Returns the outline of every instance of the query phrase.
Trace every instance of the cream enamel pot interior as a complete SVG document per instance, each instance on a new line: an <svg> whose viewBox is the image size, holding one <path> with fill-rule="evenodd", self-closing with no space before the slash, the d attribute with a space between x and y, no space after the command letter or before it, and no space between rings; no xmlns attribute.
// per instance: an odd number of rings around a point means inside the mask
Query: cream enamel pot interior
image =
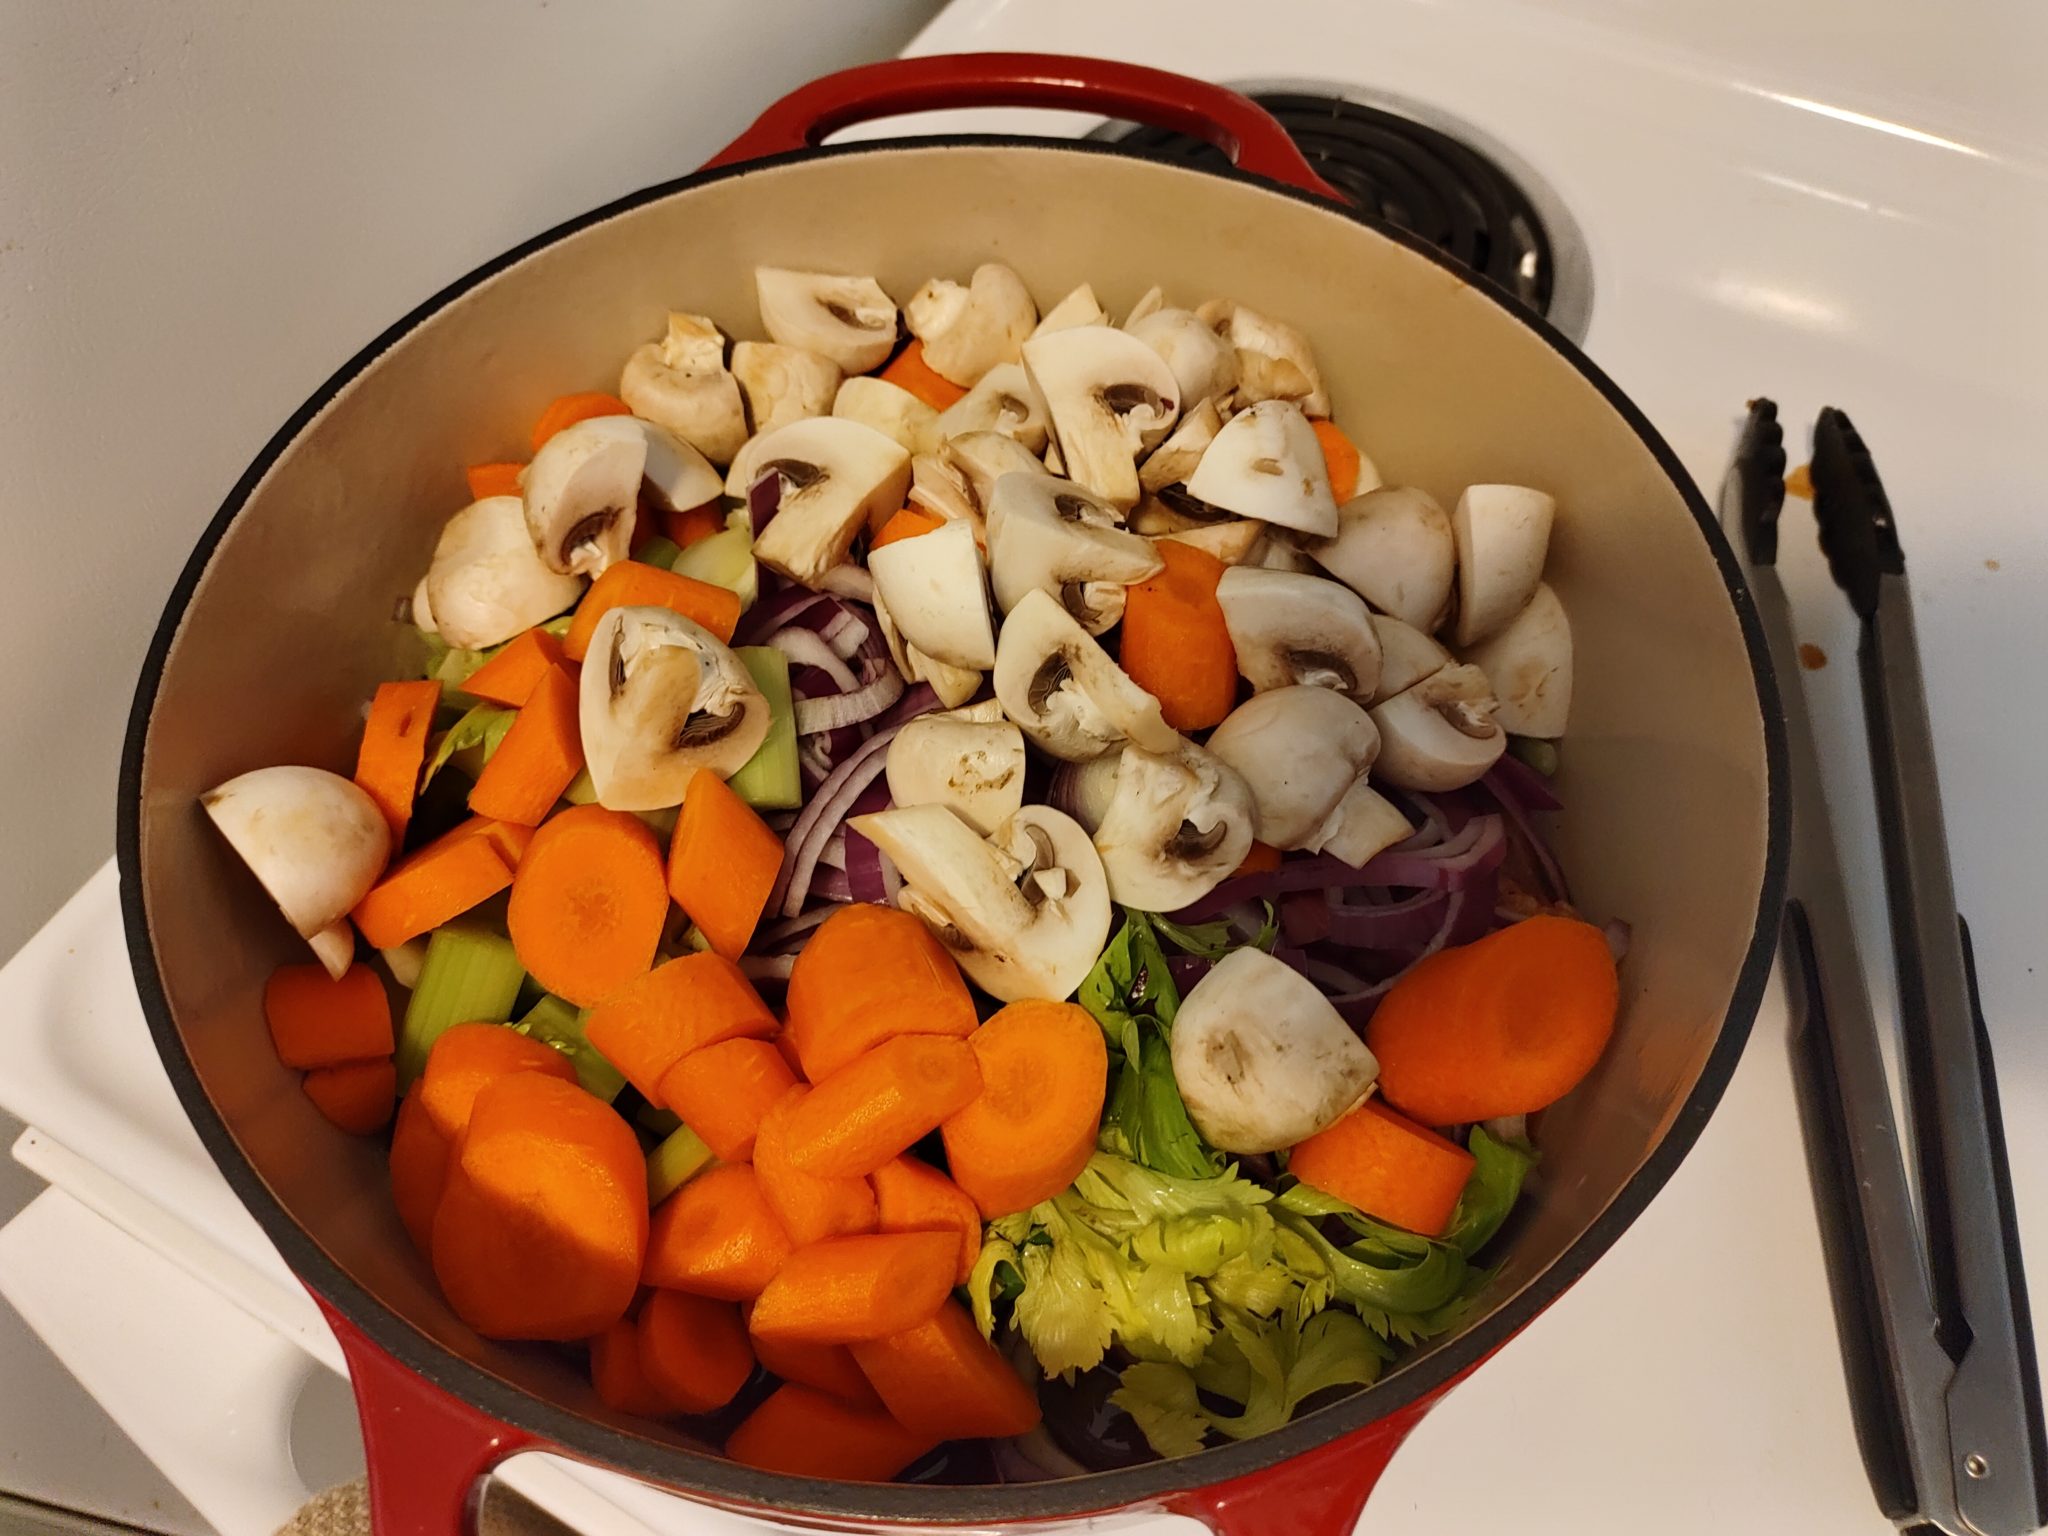
<svg viewBox="0 0 2048 1536"><path fill-rule="evenodd" d="M978 55L897 62L826 78L776 106L711 169L637 195L545 234L448 287L366 347L285 424L231 492L176 585L140 680L124 760L118 839L126 925L142 1001L170 1076L219 1167L332 1318L355 1368L380 1533L456 1530L481 1470L516 1449L551 1449L648 1478L708 1502L829 1527L1018 1523L1128 1507L1178 1509L1226 1532L1347 1532L1384 1461L1431 1398L1507 1339L1612 1243L1691 1146L1732 1069L1764 983L1781 892L1786 818L1777 706L1745 591L1699 494L1642 416L1568 342L1429 250L1329 203L1275 124L1231 92L1128 65L1031 56ZM1577 691L1559 780L1558 847L1586 911L1632 924L1621 1026L1594 1078L1544 1118L1545 1176L1508 1233L1499 1274L1477 1320L1351 1397L1260 1438L1177 1460L1032 1486L849 1485L778 1477L729 1463L683 1432L608 1412L565 1352L484 1342L450 1315L386 1195L383 1146L328 1127L269 1048L259 1004L262 978L303 951L197 808L199 792L244 769L286 761L349 769L364 698L408 661L408 631L390 620L463 492L461 466L521 455L525 424L561 390L615 387L622 359L678 306L710 314L736 336L759 335L750 274L758 263L875 274L893 295L992 258L1011 264L1045 306L1085 279L1116 314L1156 282L1178 302L1226 295L1300 325L1311 337L1340 417L1392 482L1421 485L1447 504L1471 481L1522 482L1552 491L1560 508L1549 572L1576 631ZM1236 153L1241 174L1219 177L1072 140L902 140L810 149L831 127L918 106L1065 105L1192 128Z"/></svg>

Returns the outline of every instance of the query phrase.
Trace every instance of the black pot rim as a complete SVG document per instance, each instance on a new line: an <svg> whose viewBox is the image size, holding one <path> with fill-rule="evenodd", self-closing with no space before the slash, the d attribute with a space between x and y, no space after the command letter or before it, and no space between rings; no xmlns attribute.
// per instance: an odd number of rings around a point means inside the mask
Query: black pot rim
<svg viewBox="0 0 2048 1536"><path fill-rule="evenodd" d="M1309 193L1238 172L1196 172L1162 159L1156 162L1187 174L1218 175L1346 217L1422 256L1481 293L1563 356L1626 422L1682 496L1716 563L1742 633L1764 729L1767 799L1766 857L1752 937L1739 969L1724 1024L1693 1088L1657 1146L1604 1210L1557 1259L1493 1314L1356 1394L1264 1435L1185 1457L1046 1483L973 1487L843 1483L773 1474L611 1428L529 1394L437 1344L347 1275L285 1210L241 1150L198 1078L162 987L142 893L140 862L143 772L150 720L167 657L203 569L257 484L317 413L381 354L460 295L535 252L608 219L675 194L796 161L951 147L997 147L1154 160L1111 143L1005 135L951 135L862 142L802 150L676 178L622 197L529 239L451 283L394 323L339 368L273 435L224 499L177 579L148 649L127 723L119 781L117 856L126 942L144 1014L172 1085L214 1163L297 1276L393 1358L452 1396L569 1454L714 1502L825 1519L953 1524L1075 1516L1161 1500L1265 1470L1396 1412L1439 1389L1499 1347L1544 1309L1613 1244L1675 1170L1717 1105L1745 1044L1772 962L1789 858L1789 806L1784 723L1774 676L1753 601L1718 522L1669 445L1611 380L1549 323L1418 238Z"/></svg>

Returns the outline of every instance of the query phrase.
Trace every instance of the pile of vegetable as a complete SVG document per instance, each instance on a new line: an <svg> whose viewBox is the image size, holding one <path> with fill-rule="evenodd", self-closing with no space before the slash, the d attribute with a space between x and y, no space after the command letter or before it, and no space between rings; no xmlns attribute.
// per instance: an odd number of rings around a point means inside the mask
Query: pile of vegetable
<svg viewBox="0 0 2048 1536"><path fill-rule="evenodd" d="M1175 309L1154 289L1116 326L1085 284L1041 315L1018 274L992 263L897 303L871 279L759 269L760 342L682 312L626 361L617 392L564 395L534 425L530 460L479 465L403 610L427 649L419 674L376 689L352 778L305 765L254 769L202 797L211 818L315 956L272 976L263 1003L279 1058L343 1131L388 1135L395 1209L454 1312L482 1336L586 1351L594 1394L615 1413L682 1419L749 1465L830 1478L1041 1478L1248 1437L1373 1379L1409 1345L1455 1327L1487 1284L1486 1253L1537 1161L1527 1122L1590 1073L1614 1028L1621 933L1581 921L1540 831L1571 693L1571 628L1542 572L1556 507L1535 488L1472 484L1448 512L1423 489L1388 484L1340 426L1303 333L1228 300Z"/></svg>

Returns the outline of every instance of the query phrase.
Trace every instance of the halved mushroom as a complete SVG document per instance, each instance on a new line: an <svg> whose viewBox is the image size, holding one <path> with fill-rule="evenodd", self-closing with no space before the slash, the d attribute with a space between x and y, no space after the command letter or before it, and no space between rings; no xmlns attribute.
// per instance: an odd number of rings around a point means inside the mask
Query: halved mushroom
<svg viewBox="0 0 2048 1536"><path fill-rule="evenodd" d="M635 415L667 428L716 464L728 464L748 437L746 410L738 381L724 364L724 338L709 318L672 311L665 340L644 344L630 355L621 375L619 394Z"/></svg>
<svg viewBox="0 0 2048 1536"><path fill-rule="evenodd" d="M1345 794L1325 831L1320 850L1354 867L1362 866L1368 859L1410 836L1415 829L1398 807L1360 779Z"/></svg>
<svg viewBox="0 0 2048 1536"><path fill-rule="evenodd" d="M872 277L840 276L769 267L755 268L756 295L763 326L775 342L821 354L848 374L862 374L886 361L895 348L898 335L896 304Z"/></svg>
<svg viewBox="0 0 2048 1536"><path fill-rule="evenodd" d="M943 449L945 460L959 469L968 482L977 505L985 514L996 480L1008 473L1044 473L1044 464L1022 444L1006 435L995 431L975 431L948 439Z"/></svg>
<svg viewBox="0 0 2048 1536"><path fill-rule="evenodd" d="M647 460L647 436L631 417L607 416L582 420L553 434L536 453L522 477L522 501L529 537L543 564L555 572L596 575L627 556Z"/></svg>
<svg viewBox="0 0 2048 1536"><path fill-rule="evenodd" d="M1335 1123L1364 1099L1378 1075L1377 1059L1316 985L1286 963L1254 947L1233 950L1200 979L1179 1006L1171 1038L1171 1058L1177 1086L1194 1126L1214 1148L1249 1155L1290 1148Z"/></svg>
<svg viewBox="0 0 2048 1536"><path fill-rule="evenodd" d="M1234 519L1211 524L1195 526L1149 536L1154 543L1169 542L1185 543L1202 550L1226 565L1235 566L1247 562L1258 543L1263 525L1248 519Z"/></svg>
<svg viewBox="0 0 2048 1536"><path fill-rule="evenodd" d="M1380 730L1381 749L1377 773L1387 782L1405 788L1430 791L1453 790L1478 780L1498 759L1506 747L1507 734L1495 717L1497 704L1484 673L1474 665L1452 665L1372 708L1371 717Z"/></svg>
<svg viewBox="0 0 2048 1536"><path fill-rule="evenodd" d="M1364 600L1344 585L1326 578L1238 565L1224 571L1216 592L1241 672L1257 691L1300 684L1325 687L1361 701L1369 699L1378 683L1381 666L1380 644Z"/></svg>
<svg viewBox="0 0 2048 1536"><path fill-rule="evenodd" d="M1272 399L1294 401L1311 417L1329 417L1331 405L1307 338L1300 330L1231 301L1209 301L1197 310L1200 319L1235 348L1240 399L1251 402Z"/></svg>
<svg viewBox="0 0 2048 1536"><path fill-rule="evenodd" d="M1174 374L1183 403L1227 397L1238 385L1237 357L1232 345L1207 326L1197 314L1185 309L1160 309L1139 321L1126 321L1126 329L1158 354Z"/></svg>
<svg viewBox="0 0 2048 1536"><path fill-rule="evenodd" d="M450 645L478 649L495 646L571 607L583 591L583 577L548 569L536 552L520 497L487 497L454 514L444 526L421 586L427 600L423 610L435 629ZM416 623L423 608L416 593L414 605Z"/></svg>
<svg viewBox="0 0 2048 1536"><path fill-rule="evenodd" d="M890 796L895 806L940 805L952 810L985 838L1022 808L1027 755L1021 730L1009 722L987 723L929 714L906 723L888 745L885 769Z"/></svg>
<svg viewBox="0 0 2048 1536"><path fill-rule="evenodd" d="M869 551L868 566L877 590L906 642L940 663L984 671L994 665L996 643L981 559L971 523L955 521L917 537L900 539Z"/></svg>
<svg viewBox="0 0 2048 1536"><path fill-rule="evenodd" d="M844 375L839 365L824 355L798 347L743 340L734 345L731 370L743 393L754 433L764 433L797 420L829 414Z"/></svg>
<svg viewBox="0 0 2048 1536"><path fill-rule="evenodd" d="M816 588L828 570L844 561L853 541L872 516L887 516L902 506L910 481L910 455L901 445L865 424L833 416L798 421L751 439L734 462L727 478L727 493L744 496L756 480L770 471L781 477L779 508L757 538L753 550L758 561L806 586Z"/></svg>
<svg viewBox="0 0 2048 1536"><path fill-rule="evenodd" d="M1001 363L987 371L966 395L938 415L938 432L943 439L954 439L970 433L995 432L1016 441L1034 455L1044 452L1047 444L1048 424L1044 400L1020 363Z"/></svg>
<svg viewBox="0 0 2048 1536"><path fill-rule="evenodd" d="M1381 487L1356 497L1338 509L1338 530L1332 537L1307 543L1306 549L1320 565L1381 610L1425 632L1434 632L1448 613L1457 560L1451 519L1428 493L1413 487Z"/></svg>
<svg viewBox="0 0 2048 1536"><path fill-rule="evenodd" d="M1322 538L1336 531L1337 511L1324 458L1309 421L1293 403L1269 399L1238 413L1223 425L1186 482L1188 494L1214 506Z"/></svg>
<svg viewBox="0 0 2048 1536"><path fill-rule="evenodd" d="M393 840L384 815L366 792L350 780L322 769L288 765L258 769L232 778L200 796L202 808L332 977L340 978L353 959L354 939L348 916L384 871Z"/></svg>
<svg viewBox="0 0 2048 1536"><path fill-rule="evenodd" d="M832 415L864 423L900 444L910 454L932 453L940 444L939 414L928 404L894 383L878 378L855 376L846 379L840 386L832 405Z"/></svg>
<svg viewBox="0 0 2048 1536"><path fill-rule="evenodd" d="M1370 701L1374 705L1405 691L1449 665L1452 659L1449 651L1430 636L1401 621L1382 614L1373 614L1372 623L1381 648L1382 664L1380 681Z"/></svg>
<svg viewBox="0 0 2048 1536"><path fill-rule="evenodd" d="M964 704L980 690L983 673L976 669L956 667L931 657L906 642L897 627L882 595L876 590L868 599L874 610L882 636L898 671L909 683L924 682L930 685L942 704L950 709Z"/></svg>
<svg viewBox="0 0 2048 1536"><path fill-rule="evenodd" d="M1027 592L1038 590L1055 595L1090 635L1103 634L1122 617L1128 584L1145 580L1163 569L1163 560L1149 540L1118 528L1116 512L1074 484L1048 474L1015 473L997 479L990 496L987 519L990 576L996 601L1006 614L1015 608Z"/></svg>
<svg viewBox="0 0 2048 1536"><path fill-rule="evenodd" d="M1137 458L1168 435L1178 415L1181 398L1173 374L1156 352L1129 333L1102 326L1084 326L1036 337L1023 344L1024 366L1044 399L1056 444L1068 476L1120 509L1129 509L1139 498Z"/></svg>
<svg viewBox="0 0 2048 1536"><path fill-rule="evenodd" d="M1180 734L1164 722L1159 701L1132 681L1056 599L1041 589L1031 589L1012 609L1000 631L993 677L995 692L1009 717L1047 753L1069 761L1082 761L1101 755L1127 739L1154 753L1174 750Z"/></svg>
<svg viewBox="0 0 2048 1536"><path fill-rule="evenodd" d="M1503 729L1513 734L1554 739L1565 734L1573 682L1573 650L1571 632L1565 609L1552 588L1540 582L1526 607L1488 639L1464 652L1464 660L1483 671L1498 703L1495 718Z"/></svg>
<svg viewBox="0 0 2048 1536"><path fill-rule="evenodd" d="M607 612L593 631L580 678L579 725L585 760L600 804L615 810L638 811L680 805L690 780L702 770L727 778L751 757L768 733L771 709L742 662L709 631L670 609L651 607L618 607Z"/></svg>
<svg viewBox="0 0 2048 1536"><path fill-rule="evenodd" d="M911 462L911 485L907 496L910 504L949 521L964 521L973 527L978 544L986 539L981 510L966 474L941 453L936 453L914 455Z"/></svg>
<svg viewBox="0 0 2048 1536"><path fill-rule="evenodd" d="M686 511L716 500L722 492L722 476L704 455L664 426L636 417L613 418L633 425L641 434L647 447L640 490L642 499L660 511Z"/></svg>
<svg viewBox="0 0 2048 1536"><path fill-rule="evenodd" d="M1089 283L1083 282L1044 313L1030 335L1034 336L1082 325L1108 325L1109 318Z"/></svg>
<svg viewBox="0 0 2048 1536"><path fill-rule="evenodd" d="M1262 569L1308 576L1322 576L1322 570L1301 549L1296 539L1285 530L1275 527L1267 527L1265 536L1246 563Z"/></svg>
<svg viewBox="0 0 2048 1536"><path fill-rule="evenodd" d="M1458 604L1453 626L1454 643L1460 646L1474 645L1502 627L1528 604L1541 577L1555 511L1555 500L1546 493L1522 486L1491 484L1468 486L1460 497L1452 516L1458 566Z"/></svg>
<svg viewBox="0 0 2048 1536"><path fill-rule="evenodd" d="M932 370L956 385L971 387L996 365L1018 360L1020 344L1030 335L1037 318L1036 306L1020 276L1002 263L985 263L976 269L967 285L937 278L927 281L903 308L907 327L922 343L924 360Z"/></svg>
<svg viewBox="0 0 2048 1536"><path fill-rule="evenodd" d="M1165 495L1148 495L1131 511L1129 529L1157 542L1170 539L1199 547L1230 566L1250 560L1267 532L1267 525L1254 520L1211 513L1204 505L1182 495L1176 497L1169 488Z"/></svg>
<svg viewBox="0 0 2048 1536"><path fill-rule="evenodd" d="M847 824L875 843L895 864L904 881L899 905L923 919L975 984L1000 1001L1069 997L1091 970L1108 936L1112 909L1102 865L1085 831L1070 818L1048 806L1030 805L1015 813L986 841L955 813L939 805L921 805L854 817Z"/></svg>
<svg viewBox="0 0 2048 1536"><path fill-rule="evenodd" d="M1139 322L1160 311L1164 306L1164 295L1161 286L1154 285L1149 288L1135 301L1122 324L1123 329L1130 330Z"/></svg>
<svg viewBox="0 0 2048 1536"><path fill-rule="evenodd" d="M1207 895L1242 863L1253 841L1254 808L1250 789L1238 773L1213 754L1190 742L1169 754L1157 754L1127 746L1121 754L1112 796L1093 838L1114 900L1127 907L1154 912L1172 912Z"/></svg>
<svg viewBox="0 0 2048 1536"><path fill-rule="evenodd" d="M1235 709L1212 733L1207 748L1239 772L1251 788L1256 812L1255 832L1257 839L1279 849L1317 849L1334 829L1332 816L1351 787L1371 769L1380 749L1380 732L1363 708L1332 689L1293 685L1261 692Z"/></svg>
<svg viewBox="0 0 2048 1536"><path fill-rule="evenodd" d="M406 602L404 617L424 634L438 635L438 628L433 616L426 577L423 573ZM523 530L524 524L522 511L519 526Z"/></svg>
<svg viewBox="0 0 2048 1536"><path fill-rule="evenodd" d="M1167 487L1184 483L1222 427L1223 419L1215 399L1203 398L1185 413L1171 434L1145 458L1138 477L1143 491L1155 494Z"/></svg>

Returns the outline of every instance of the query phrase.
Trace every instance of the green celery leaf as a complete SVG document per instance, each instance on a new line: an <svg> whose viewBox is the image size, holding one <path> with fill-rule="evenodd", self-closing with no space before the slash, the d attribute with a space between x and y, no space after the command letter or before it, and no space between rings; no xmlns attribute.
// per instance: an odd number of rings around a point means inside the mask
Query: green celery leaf
<svg viewBox="0 0 2048 1536"><path fill-rule="evenodd" d="M464 714L440 736L429 757L420 782L422 789L459 753L476 749L486 763L511 726L518 711L487 704L478 704Z"/></svg>
<svg viewBox="0 0 2048 1536"><path fill-rule="evenodd" d="M1470 1258L1496 1233L1518 1199L1525 1177L1537 1159L1534 1152L1494 1138L1476 1124L1469 1133L1468 1145L1476 1164L1442 1240Z"/></svg>
<svg viewBox="0 0 2048 1536"><path fill-rule="evenodd" d="M1105 1124L1118 1132L1131 1159L1159 1172L1186 1179L1209 1178L1220 1171L1223 1159L1204 1142L1189 1119L1173 1070L1169 1045L1155 1030L1142 1033L1137 1054L1129 1055L1120 1070Z"/></svg>

